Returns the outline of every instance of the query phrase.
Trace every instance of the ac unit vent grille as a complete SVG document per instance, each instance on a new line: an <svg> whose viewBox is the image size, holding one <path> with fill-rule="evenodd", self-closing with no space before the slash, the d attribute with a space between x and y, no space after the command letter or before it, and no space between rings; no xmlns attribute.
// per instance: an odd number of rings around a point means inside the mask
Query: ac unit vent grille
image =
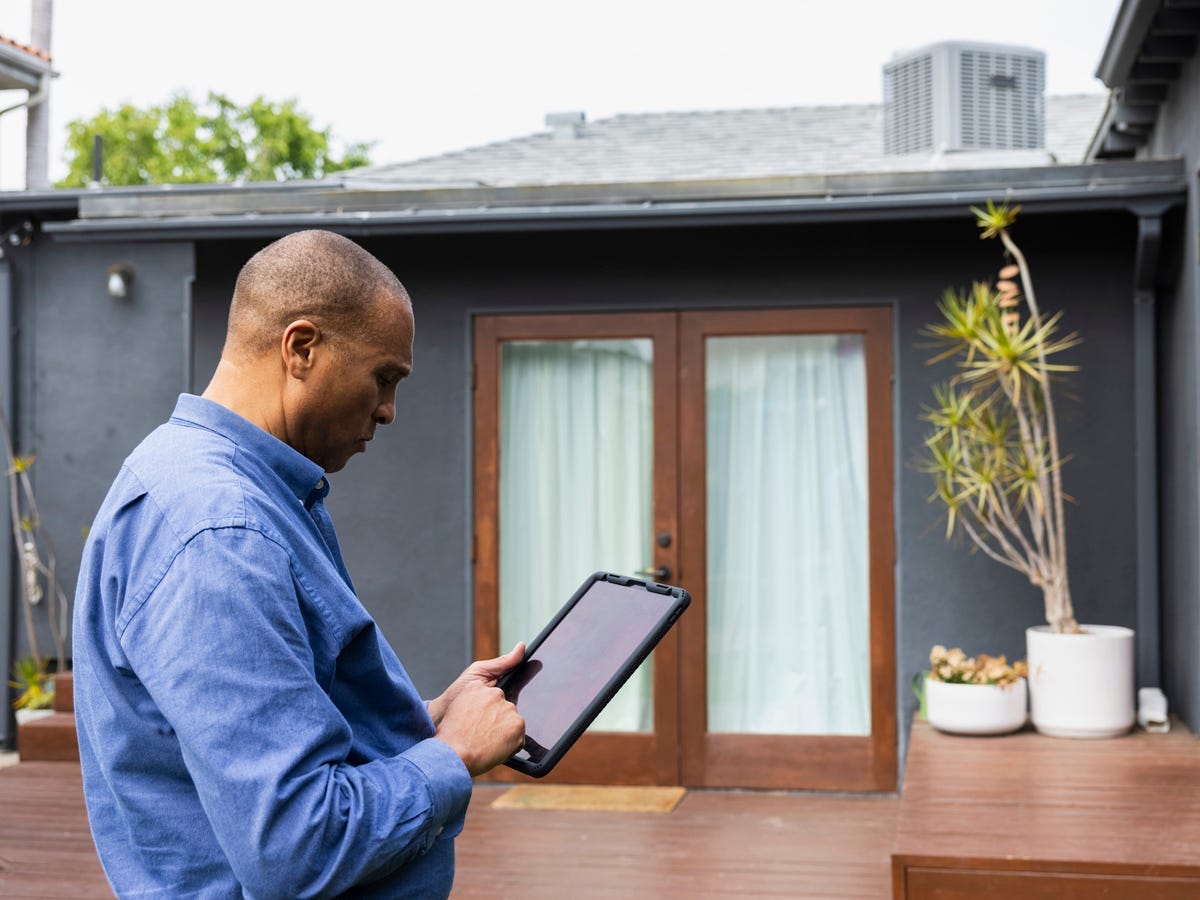
<svg viewBox="0 0 1200 900"><path fill-rule="evenodd" d="M941 150L1028 149L1044 147L1044 100L1045 56L1039 51L1004 45L950 42L928 46L895 59L884 66L884 150L891 155Z"/></svg>
<svg viewBox="0 0 1200 900"><path fill-rule="evenodd" d="M959 72L960 134L962 149L1019 149L1038 148L1044 146L1044 120L1042 105L1044 71L1039 59L1030 56L966 50L958 55Z"/></svg>
<svg viewBox="0 0 1200 900"><path fill-rule="evenodd" d="M885 153L900 154L931 150L933 146L933 78L931 58L927 55L910 59L889 68L885 82Z"/></svg>

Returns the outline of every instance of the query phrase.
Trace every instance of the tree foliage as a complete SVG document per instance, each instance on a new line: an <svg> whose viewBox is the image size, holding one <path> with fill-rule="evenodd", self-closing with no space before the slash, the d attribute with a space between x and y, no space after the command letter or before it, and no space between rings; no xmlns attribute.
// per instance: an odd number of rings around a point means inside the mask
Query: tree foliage
<svg viewBox="0 0 1200 900"><path fill-rule="evenodd" d="M186 93L175 93L167 103L140 108L127 104L70 122L65 155L69 170L59 187L82 187L92 182L94 137L102 137L103 184L116 185L261 181L319 178L330 173L369 164L370 143L349 143L340 156L334 153L331 130L316 128L306 114L298 110L294 98L277 104L261 96L241 107L224 95L210 92L205 102L197 103Z"/></svg>

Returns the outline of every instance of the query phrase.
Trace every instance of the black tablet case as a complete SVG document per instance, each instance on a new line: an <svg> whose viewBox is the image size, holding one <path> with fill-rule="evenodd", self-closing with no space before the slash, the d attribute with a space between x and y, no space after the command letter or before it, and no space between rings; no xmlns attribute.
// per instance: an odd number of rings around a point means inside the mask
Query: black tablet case
<svg viewBox="0 0 1200 900"><path fill-rule="evenodd" d="M644 581L627 576L602 571L591 574L527 648L524 661L498 684L512 701L515 694L517 709L521 712L520 691L536 674L536 653L546 639L572 611L597 581L603 581L628 590L645 591L665 600L661 614L641 639L633 653L614 665L614 673L595 696L581 707L571 726L549 747L543 747L527 736L525 748L507 761L506 765L533 777L541 777L550 772L666 634L690 603L690 595L683 588Z"/></svg>

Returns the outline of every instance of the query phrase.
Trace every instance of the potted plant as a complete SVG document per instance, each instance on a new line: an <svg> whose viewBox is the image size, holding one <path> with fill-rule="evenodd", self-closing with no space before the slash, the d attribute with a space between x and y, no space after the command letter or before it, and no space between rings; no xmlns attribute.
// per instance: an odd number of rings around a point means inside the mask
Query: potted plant
<svg viewBox="0 0 1200 900"><path fill-rule="evenodd" d="M54 686L52 676L47 672L40 661L32 657L24 657L13 664L13 680L8 684L20 692L12 704L15 711L18 724L51 713L54 699Z"/></svg>
<svg viewBox="0 0 1200 900"><path fill-rule="evenodd" d="M9 421L0 409L0 442L3 448L8 490L10 527L19 568L17 581L28 656L14 663L13 673L16 680L9 685L22 691L12 704L17 711L47 709L52 703L54 673L66 673L69 668L67 648L70 613L69 601L57 575L56 558L52 542L41 520L30 474L35 459L33 455L16 455ZM35 613L39 607L43 608L56 655L51 659L43 657ZM27 718L22 713L17 719Z"/></svg>
<svg viewBox="0 0 1200 900"><path fill-rule="evenodd" d="M932 428L926 439L922 467L933 476L936 488L931 499L946 510L946 536L963 533L972 546L996 561L1023 573L1043 591L1046 623L1026 631L1031 717L1039 732L1068 737L1102 737L1125 733L1133 724L1133 630L1121 627L1077 624L1068 581L1063 466L1052 387L1055 378L1077 367L1049 361L1081 341L1077 334L1059 336L1060 313L1045 317L1038 306L1027 260L1010 234L1018 209L987 203L987 209L972 208L983 239L1000 238L1009 259L995 284L977 283L968 291L947 290L939 304L940 320L923 331L942 349L930 362L954 359L958 371L949 381L934 387L934 403L922 415Z"/></svg>
<svg viewBox="0 0 1200 900"><path fill-rule="evenodd" d="M1027 670L1024 661L1017 661L1010 665L1005 656L992 657L985 654L969 658L959 647L948 650L943 645L935 645L930 652L930 670L924 674L919 694L925 718L938 730L957 734L988 735L1009 733L1023 727L1027 719Z"/></svg>

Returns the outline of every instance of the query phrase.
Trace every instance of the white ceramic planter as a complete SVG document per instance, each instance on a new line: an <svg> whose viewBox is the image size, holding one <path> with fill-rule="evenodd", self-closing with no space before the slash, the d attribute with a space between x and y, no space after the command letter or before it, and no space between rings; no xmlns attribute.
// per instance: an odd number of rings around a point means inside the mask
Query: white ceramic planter
<svg viewBox="0 0 1200 900"><path fill-rule="evenodd" d="M18 725L41 718L50 716L55 712L51 709L18 709L13 712Z"/></svg>
<svg viewBox="0 0 1200 900"><path fill-rule="evenodd" d="M1022 678L1010 685L1003 686L947 683L927 678L925 682L926 718L937 729L955 734L978 735L1004 734L1020 729L1026 722L1026 704L1027 692L1026 681Z"/></svg>
<svg viewBox="0 0 1200 900"><path fill-rule="evenodd" d="M1031 720L1038 731L1051 736L1074 738L1102 738L1118 736L1130 730L1134 723L1134 630L1119 626L1082 625L1081 634L1057 634L1047 626L1033 626L1026 631L1030 692Z"/></svg>

